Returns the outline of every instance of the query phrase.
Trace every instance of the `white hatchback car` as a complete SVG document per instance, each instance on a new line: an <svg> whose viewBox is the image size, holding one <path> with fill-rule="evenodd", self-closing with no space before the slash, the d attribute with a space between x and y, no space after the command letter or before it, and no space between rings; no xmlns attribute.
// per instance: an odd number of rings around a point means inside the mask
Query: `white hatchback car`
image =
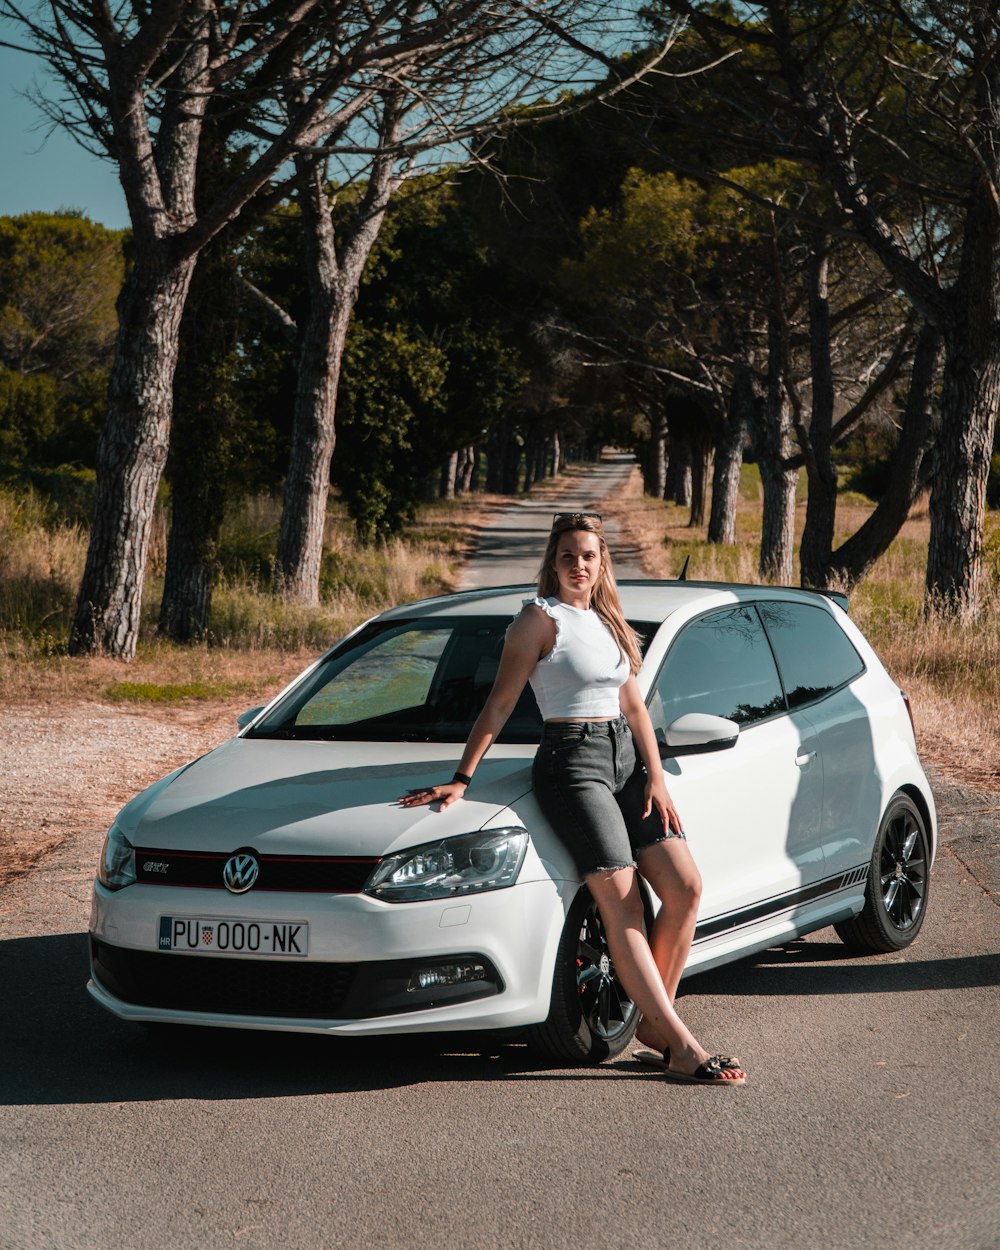
<svg viewBox="0 0 1000 1250"><path fill-rule="evenodd" d="M120 812L106 838L92 899L90 993L125 1020L354 1035L460 1030L517 1030L534 1045L564 1059L584 1061L617 1055L632 1038L638 1015L615 976L591 897L533 799L530 769L541 722L529 687L463 800L446 808L404 809L395 801L409 788L449 778L496 672L505 630L532 587L482 590L411 603L378 616L338 643L265 708L247 714L238 736L146 789ZM670 788L705 883L687 974L724 963L831 924L854 949L883 952L908 946L923 925L936 838L935 804L917 754L908 705L836 597L789 589L680 582L622 584L623 608L647 644L639 680L656 728Z"/></svg>

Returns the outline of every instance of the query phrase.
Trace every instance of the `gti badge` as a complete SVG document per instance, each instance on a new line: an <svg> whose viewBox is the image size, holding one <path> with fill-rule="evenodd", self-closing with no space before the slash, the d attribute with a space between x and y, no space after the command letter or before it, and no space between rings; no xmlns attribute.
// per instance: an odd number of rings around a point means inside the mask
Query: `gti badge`
<svg viewBox="0 0 1000 1250"><path fill-rule="evenodd" d="M253 854L242 852L237 852L226 863L223 870L223 879L225 887L231 892L238 894L248 891L255 883L259 874L259 864Z"/></svg>

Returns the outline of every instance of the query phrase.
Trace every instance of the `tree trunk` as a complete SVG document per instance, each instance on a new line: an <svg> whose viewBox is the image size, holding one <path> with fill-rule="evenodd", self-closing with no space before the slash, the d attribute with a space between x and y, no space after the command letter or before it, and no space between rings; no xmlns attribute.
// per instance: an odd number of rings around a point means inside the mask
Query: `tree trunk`
<svg viewBox="0 0 1000 1250"><path fill-rule="evenodd" d="M525 492L529 491L537 479L536 434L532 428L525 440L524 453L524 475L523 488Z"/></svg>
<svg viewBox="0 0 1000 1250"><path fill-rule="evenodd" d="M808 483L807 507L800 549L800 581L804 587L824 587L834 542L837 496L837 477L832 458L832 435L835 397L831 350L831 323L828 293L828 251L825 239L811 254L809 268L809 301L812 407L808 435L804 430L799 434L804 449Z"/></svg>
<svg viewBox="0 0 1000 1250"><path fill-rule="evenodd" d="M504 468L507 457L507 444L510 438L508 418L501 418L489 428L486 452L486 492L493 494L503 493L504 483Z"/></svg>
<svg viewBox="0 0 1000 1250"><path fill-rule="evenodd" d="M457 492L462 495L467 495L472 490L472 480L476 457L475 447L467 446L461 450L457 483L456 488Z"/></svg>
<svg viewBox="0 0 1000 1250"><path fill-rule="evenodd" d="M512 428L508 430L508 434L504 447L502 474L501 493L508 495L516 495L519 489L522 451L520 442Z"/></svg>
<svg viewBox="0 0 1000 1250"><path fill-rule="evenodd" d="M838 588L848 592L858 585L896 537L920 491L929 480L931 458L929 450L932 439L932 407L940 348L940 336L936 329L925 324L918 338L900 440L893 454L888 475L888 486L874 511L858 530L831 555L822 586Z"/></svg>
<svg viewBox="0 0 1000 1250"><path fill-rule="evenodd" d="M321 166L303 164L299 174L299 202L309 302L300 348L289 467L285 485L277 551L276 576L278 589L286 598L308 605L318 605L323 541L330 481L330 465L335 445L335 415L337 387L344 346L356 292L340 272L332 219Z"/></svg>
<svg viewBox="0 0 1000 1250"><path fill-rule="evenodd" d="M241 301L234 242L223 232L204 249L192 280L181 324L178 365L175 375L171 445L166 470L171 490L171 526L158 628L161 634L183 643L207 637L219 539L228 496L233 433L240 419L232 388L238 355ZM214 165L225 167L224 153L216 147Z"/></svg>
<svg viewBox="0 0 1000 1250"><path fill-rule="evenodd" d="M561 472L563 467L562 456L562 446L560 436L558 430L554 430L552 436L551 445L552 449L551 468L550 476L556 476Z"/></svg>
<svg viewBox="0 0 1000 1250"><path fill-rule="evenodd" d="M285 487L276 561L276 582L285 598L307 605L318 605L331 462L334 450L336 397L343 353L363 268L380 231L395 185L392 174L393 158L382 153L375 161L356 222L339 257L330 201L326 193L324 163L297 158L298 187L309 295L309 309L302 337L289 468ZM385 127L388 148L399 126L387 104Z"/></svg>
<svg viewBox="0 0 1000 1250"><path fill-rule="evenodd" d="M749 430L753 424L755 399L751 379L747 370L740 370L735 378L729 406L729 418L723 437L716 442L710 514L707 536L708 543L734 545L736 541L736 518L745 441Z"/></svg>
<svg viewBox="0 0 1000 1250"><path fill-rule="evenodd" d="M440 498L447 500L454 500L456 495L456 487L459 465L459 453L457 450L452 452L442 466L441 477Z"/></svg>
<svg viewBox="0 0 1000 1250"><path fill-rule="evenodd" d="M704 524L707 487L712 458L712 449L710 445L703 443L693 445L692 463L691 508L688 527L699 527Z"/></svg>
<svg viewBox="0 0 1000 1250"><path fill-rule="evenodd" d="M157 492L168 450L173 379L177 358L180 322L195 263L192 258L170 264L164 251L149 244L136 254L136 262L119 298L119 332L109 386L109 409L98 443L95 511L85 567L69 642L70 654L103 653L126 661L134 658L138 638L144 577Z"/></svg>
<svg viewBox="0 0 1000 1250"><path fill-rule="evenodd" d="M548 439L546 435L542 433L537 436L535 440L535 449L534 453L535 463L535 471L534 475L536 483L542 481L546 475L547 470L548 452Z"/></svg>
<svg viewBox="0 0 1000 1250"><path fill-rule="evenodd" d="M191 506L193 501L186 496L181 499L175 493L168 546L166 574L158 628L161 633L177 642L185 643L202 639L207 635L213 587L218 527L214 526L210 534L206 528L204 516Z"/></svg>
<svg viewBox="0 0 1000 1250"><path fill-rule="evenodd" d="M651 429L651 446L645 474L645 492L657 499L664 499L667 480L667 423L665 413L658 409L650 419Z"/></svg>
<svg viewBox="0 0 1000 1250"><path fill-rule="evenodd" d="M779 363L782 357L778 337L781 332L778 316L771 316L769 330L769 366L767 395L763 407L763 420L758 434L757 453L763 488L763 505L759 573L762 580L789 586L792 582L795 500L798 470L786 467L792 452L792 426L790 406Z"/></svg>
<svg viewBox="0 0 1000 1250"><path fill-rule="evenodd" d="M671 499L679 506L691 507L692 497L692 451L690 443L673 437L670 441L670 450L667 468L666 487L666 497Z"/></svg>
<svg viewBox="0 0 1000 1250"><path fill-rule="evenodd" d="M941 422L930 502L931 528L926 579L926 606L932 610L943 610L960 620L973 620L979 612L986 488L1000 391L1000 218L982 177L970 206L958 279L948 294L948 320L941 328L944 350L941 402Z"/></svg>

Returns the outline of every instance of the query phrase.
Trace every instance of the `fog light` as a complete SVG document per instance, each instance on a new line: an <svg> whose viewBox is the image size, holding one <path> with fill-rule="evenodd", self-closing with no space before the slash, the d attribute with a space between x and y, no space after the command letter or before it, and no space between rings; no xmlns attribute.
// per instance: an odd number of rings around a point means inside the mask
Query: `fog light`
<svg viewBox="0 0 1000 1250"><path fill-rule="evenodd" d="M433 967L418 969L412 973L407 988L409 992L441 986L449 986L463 983L484 981L489 979L485 965L470 962L438 965Z"/></svg>

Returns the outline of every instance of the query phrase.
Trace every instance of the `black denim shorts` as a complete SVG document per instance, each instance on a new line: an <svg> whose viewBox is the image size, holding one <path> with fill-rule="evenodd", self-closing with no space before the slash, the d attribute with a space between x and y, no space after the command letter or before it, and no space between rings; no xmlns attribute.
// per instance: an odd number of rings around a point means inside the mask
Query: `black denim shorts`
<svg viewBox="0 0 1000 1250"><path fill-rule="evenodd" d="M550 824L571 854L581 876L635 865L635 856L648 845L682 835L664 828L655 807L644 821L646 771L636 753L632 737L624 716L611 721L547 722L533 765L533 782L538 803Z"/></svg>

